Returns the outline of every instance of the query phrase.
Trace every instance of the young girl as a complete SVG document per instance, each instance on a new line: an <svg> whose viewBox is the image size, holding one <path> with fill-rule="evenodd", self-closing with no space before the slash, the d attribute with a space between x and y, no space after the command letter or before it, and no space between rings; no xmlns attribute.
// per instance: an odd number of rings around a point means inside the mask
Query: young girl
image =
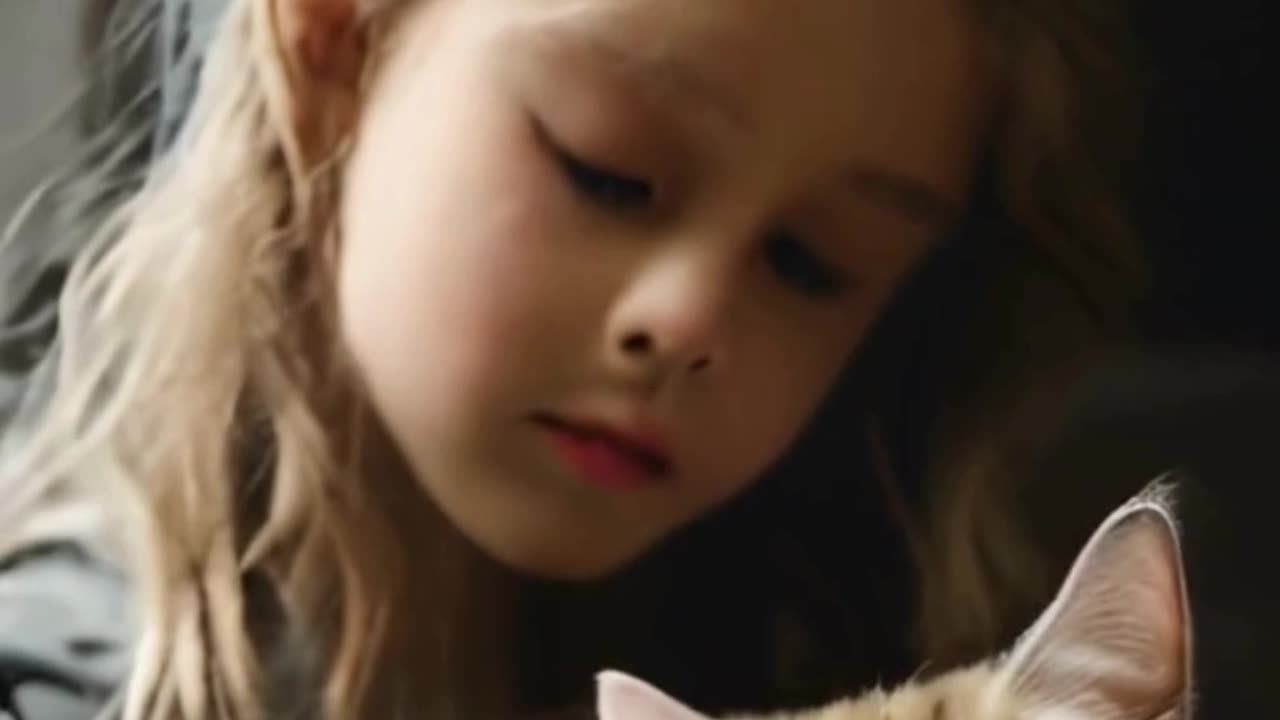
<svg viewBox="0 0 1280 720"><path fill-rule="evenodd" d="M984 441L1021 385L1122 327L1137 256L1120 204L1127 135L1123 2L1016 3L999 0L805 0L785 3L655 0L229 0L206 49L197 32L162 36L163 52L204 53L195 100L175 140L76 258L61 297L57 340L33 373L0 457L0 554L73 535L133 577L139 622L121 702L125 718L366 717L494 717L590 700L592 671L630 656L642 672L703 706L784 700L815 689L761 658L787 658L785 637L821 637L822 619L770 590L769 567L804 574L798 555L825 573L857 543L873 549L827 605L854 608L868 646L862 665L809 648L829 683L862 682L925 657L950 659L999 643L1052 587L1000 513L1012 487L992 474ZM896 655L867 628L900 626L920 623L913 654ZM716 667L698 662L735 633L752 658ZM920 573L919 604L889 588L902 586L903 546ZM705 578L756 578L717 592ZM208 5L192 5L165 18L202 17Z"/></svg>

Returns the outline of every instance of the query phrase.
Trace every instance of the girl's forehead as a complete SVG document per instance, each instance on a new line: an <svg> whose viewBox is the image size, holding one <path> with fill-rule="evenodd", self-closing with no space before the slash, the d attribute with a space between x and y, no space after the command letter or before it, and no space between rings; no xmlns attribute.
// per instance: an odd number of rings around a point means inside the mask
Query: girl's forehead
<svg viewBox="0 0 1280 720"><path fill-rule="evenodd" d="M723 61L709 44L676 39L673 32L654 35L637 29L635 24L601 13L592 21L546 24L528 36L534 52L547 60L620 81L643 90L655 99L680 104L687 110L695 110L724 125L724 129L741 129L746 120L746 103L724 72Z"/></svg>
<svg viewBox="0 0 1280 720"><path fill-rule="evenodd" d="M725 61L736 59L743 65L764 59L797 59L833 51L872 54L900 48L904 40L914 55L926 58L944 53L972 52L986 39L980 31L981 23L970 0L786 0L697 0L542 0L521 11L542 21L538 25L606 36L617 41L640 44L647 53L691 55L700 59Z"/></svg>
<svg viewBox="0 0 1280 720"><path fill-rule="evenodd" d="M718 123L725 134L763 126L784 135L810 137L815 147L863 145L894 156L894 162L938 184L954 185L956 173L967 176L972 139L988 105L991 76L985 31L965 0L698 0L546 0L529 13L537 22L521 23L523 40L549 57L558 57L570 72L597 73L604 71L664 96L687 112L694 110ZM858 155L862 148L853 146L846 154Z"/></svg>

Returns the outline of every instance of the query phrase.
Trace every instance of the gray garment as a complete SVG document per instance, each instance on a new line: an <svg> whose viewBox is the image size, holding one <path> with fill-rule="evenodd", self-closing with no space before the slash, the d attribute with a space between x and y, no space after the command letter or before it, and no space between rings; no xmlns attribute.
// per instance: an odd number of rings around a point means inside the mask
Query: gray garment
<svg viewBox="0 0 1280 720"><path fill-rule="evenodd" d="M0 559L0 720L90 720L105 706L114 690L121 686L128 669L134 629L129 610L130 592L126 577L72 541L35 544Z"/></svg>

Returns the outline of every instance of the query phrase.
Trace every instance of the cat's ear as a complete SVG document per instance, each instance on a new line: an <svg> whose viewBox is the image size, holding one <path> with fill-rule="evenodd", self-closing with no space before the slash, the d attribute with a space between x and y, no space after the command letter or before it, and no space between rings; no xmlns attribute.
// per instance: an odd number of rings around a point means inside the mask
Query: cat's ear
<svg viewBox="0 0 1280 720"><path fill-rule="evenodd" d="M608 670L597 674L597 711L599 720L710 720L644 681L618 671Z"/></svg>
<svg viewBox="0 0 1280 720"><path fill-rule="evenodd" d="M1191 638L1189 612L1178 535L1165 491L1153 488L1118 510L1104 521L1076 560L1057 597L1012 651L1005 667L1017 697L1026 698L1045 711L1076 712L1071 717L1105 717L1120 720L1189 720L1191 673Z"/></svg>

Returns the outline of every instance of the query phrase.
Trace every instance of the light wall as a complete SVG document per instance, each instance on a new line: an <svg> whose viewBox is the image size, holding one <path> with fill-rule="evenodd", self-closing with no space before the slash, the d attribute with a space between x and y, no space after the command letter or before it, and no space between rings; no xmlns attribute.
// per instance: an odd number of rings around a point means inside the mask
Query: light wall
<svg viewBox="0 0 1280 720"><path fill-rule="evenodd" d="M76 67L81 4L78 0L0 0L0 217L9 218L16 205L68 152L75 137L66 121L59 126L50 126L49 117L72 98L79 82Z"/></svg>

